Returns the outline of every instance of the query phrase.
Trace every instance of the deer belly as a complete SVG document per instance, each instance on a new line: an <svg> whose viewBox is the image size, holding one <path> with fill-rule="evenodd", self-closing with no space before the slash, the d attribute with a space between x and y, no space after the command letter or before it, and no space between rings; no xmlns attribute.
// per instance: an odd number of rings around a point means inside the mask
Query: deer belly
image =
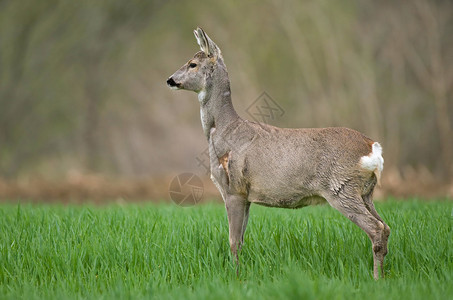
<svg viewBox="0 0 453 300"><path fill-rule="evenodd" d="M288 197L290 198L282 197L266 197L262 195L257 197L249 197L249 201L256 204L266 206L272 207L289 208L299 208L311 205L315 205L325 203L326 201L324 198L316 195L312 195L303 197Z"/></svg>

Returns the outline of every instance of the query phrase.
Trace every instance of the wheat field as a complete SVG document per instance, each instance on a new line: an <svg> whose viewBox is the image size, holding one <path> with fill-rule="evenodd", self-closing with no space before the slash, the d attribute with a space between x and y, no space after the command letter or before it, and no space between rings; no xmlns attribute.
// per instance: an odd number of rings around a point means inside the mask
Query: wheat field
<svg viewBox="0 0 453 300"><path fill-rule="evenodd" d="M291 298L322 299L364 298L371 299L445 299L453 294L453 253L452 246L453 202L447 200L427 201L390 199L377 205L377 209L392 229L385 266L386 278L375 283L372 277L372 262L371 243L361 230L329 206L309 207L297 210L276 209L252 206L249 224L240 256L239 276L229 251L227 218L224 207L216 203L185 208L170 204L120 205L97 206L91 205L68 206L58 205L0 204L0 299L22 299L141 299L147 298L170 299L229 299L234 298L257 299Z"/></svg>

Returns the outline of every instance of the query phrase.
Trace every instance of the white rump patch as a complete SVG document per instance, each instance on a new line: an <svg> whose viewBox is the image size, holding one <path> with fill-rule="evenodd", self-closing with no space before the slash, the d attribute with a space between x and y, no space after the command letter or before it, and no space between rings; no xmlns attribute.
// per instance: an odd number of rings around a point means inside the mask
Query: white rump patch
<svg viewBox="0 0 453 300"><path fill-rule="evenodd" d="M372 144L372 152L367 156L362 156L360 162L362 168L369 170L374 172L377 178L378 182L379 185L380 183L380 176L383 169L384 161L383 157L382 156L382 149L381 145L377 142L376 142Z"/></svg>

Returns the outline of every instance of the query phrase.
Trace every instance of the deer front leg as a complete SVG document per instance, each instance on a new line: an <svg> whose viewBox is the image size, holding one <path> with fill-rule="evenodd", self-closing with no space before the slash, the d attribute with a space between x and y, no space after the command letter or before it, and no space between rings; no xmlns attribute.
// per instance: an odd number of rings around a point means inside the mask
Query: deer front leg
<svg viewBox="0 0 453 300"><path fill-rule="evenodd" d="M209 147L210 167L211 175L211 179L221 194L223 200L225 203L229 187L229 180L228 175L216 150L214 144L214 135L216 131L216 128L211 128L210 131Z"/></svg>
<svg viewBox="0 0 453 300"><path fill-rule="evenodd" d="M225 203L228 218L229 226L229 236L230 248L232 253L236 260L238 267L239 265L239 261L238 252L241 248L243 241L243 237L247 224L248 215L250 204L243 196L237 195L227 195Z"/></svg>
<svg viewBox="0 0 453 300"><path fill-rule="evenodd" d="M249 214L250 207L251 203L247 201L246 203L245 212L244 218L242 226L241 242L241 246L243 245L244 241L244 236L248 222Z"/></svg>

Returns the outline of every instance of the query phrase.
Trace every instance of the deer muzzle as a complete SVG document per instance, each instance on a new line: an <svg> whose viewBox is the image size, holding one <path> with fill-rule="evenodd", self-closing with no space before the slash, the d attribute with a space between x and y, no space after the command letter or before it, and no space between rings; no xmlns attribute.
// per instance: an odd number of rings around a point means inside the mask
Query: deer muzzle
<svg viewBox="0 0 453 300"><path fill-rule="evenodd" d="M181 84L174 81L175 80L171 77L167 80L167 84L170 88L175 89L176 89L180 88Z"/></svg>

